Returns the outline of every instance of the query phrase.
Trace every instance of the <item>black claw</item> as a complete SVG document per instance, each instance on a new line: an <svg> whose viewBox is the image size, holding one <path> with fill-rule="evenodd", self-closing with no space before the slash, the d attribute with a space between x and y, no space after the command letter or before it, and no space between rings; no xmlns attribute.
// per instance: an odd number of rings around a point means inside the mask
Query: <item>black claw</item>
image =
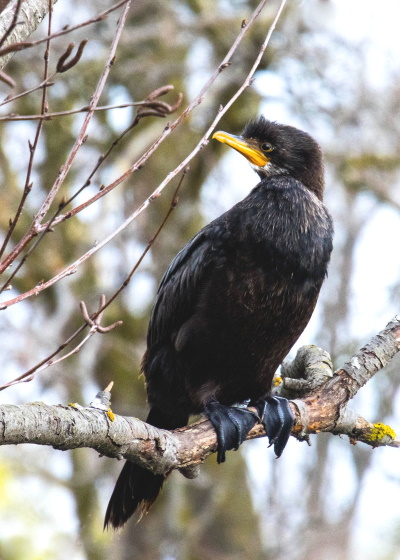
<svg viewBox="0 0 400 560"><path fill-rule="evenodd" d="M239 446L245 439L248 433L258 420L257 415L245 408L232 407L226 406L215 401L206 405L204 409L207 416L212 423L216 431L218 441L217 458L217 462L222 464L226 459L225 451L233 449L237 450Z"/></svg>
<svg viewBox="0 0 400 560"><path fill-rule="evenodd" d="M290 436L294 421L294 419L287 399L275 396L273 397L267 397L265 400L254 403L257 409L269 439L270 445L274 445L274 451L277 457L281 455L285 447Z"/></svg>

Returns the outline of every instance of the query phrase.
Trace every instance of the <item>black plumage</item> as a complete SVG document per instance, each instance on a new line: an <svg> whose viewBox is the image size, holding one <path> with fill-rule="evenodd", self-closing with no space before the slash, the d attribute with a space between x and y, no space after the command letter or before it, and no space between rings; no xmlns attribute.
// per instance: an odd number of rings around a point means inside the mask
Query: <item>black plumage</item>
<svg viewBox="0 0 400 560"><path fill-rule="evenodd" d="M249 400L257 407L278 456L283 451L292 426L291 412L285 400L269 397L274 373L309 321L326 273L332 247L332 221L322 202L324 183L322 156L318 144L305 132L261 118L246 125L241 138L218 132L213 136L242 153L262 179L248 196L201 230L172 261L161 282L149 324L146 353L143 360L150 410L148 422L160 428L173 429L186 425L191 414L205 412L213 423L218 435L218 461L225 461L225 450L238 447L256 420L255 415L231 405ZM145 513L159 494L164 478L127 461L118 480L107 510L105 525L122 526L138 507Z"/></svg>

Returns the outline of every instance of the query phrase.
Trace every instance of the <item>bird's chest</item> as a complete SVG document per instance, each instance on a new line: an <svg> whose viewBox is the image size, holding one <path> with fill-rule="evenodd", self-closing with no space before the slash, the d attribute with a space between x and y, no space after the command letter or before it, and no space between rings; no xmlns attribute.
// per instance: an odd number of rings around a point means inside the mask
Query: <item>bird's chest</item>
<svg viewBox="0 0 400 560"><path fill-rule="evenodd" d="M255 257L237 258L222 270L217 272L213 290L207 294L208 305L213 302L212 306L221 319L230 330L236 330L242 334L247 331L252 339L256 336L264 336L266 330L270 330L279 323L286 320L285 316L301 306L304 300L314 299L315 283L311 277L298 269L296 258L284 261L274 260L270 254L266 254L264 260L260 254L259 258Z"/></svg>
<svg viewBox="0 0 400 560"><path fill-rule="evenodd" d="M276 245L271 239L269 243L258 239L232 247L226 254L226 258L221 266L215 270L206 290L202 293L200 315L208 333L213 332L213 342L222 354L235 356L235 361L239 361L238 355L246 357L247 371L270 372L276 368L306 325L312 313L322 281L320 274L315 276L308 250L297 250L292 243Z"/></svg>
<svg viewBox="0 0 400 560"><path fill-rule="evenodd" d="M278 288L269 272L265 270L263 266L256 262L246 262L246 259L241 259L240 265L237 261L228 265L221 275L218 283L221 287L219 295L219 300L229 316L233 319L237 318L241 320L252 318L262 315L261 311L268 305L268 295L272 289L276 293Z"/></svg>
<svg viewBox="0 0 400 560"><path fill-rule="evenodd" d="M261 267L267 275L274 275L278 278L282 277L299 278L303 275L324 275L329 257L326 241L330 237L328 218L320 201L304 190L288 189L268 189L264 192L255 193L244 205L240 214L235 215L228 225L232 245L226 245L231 260L239 255L239 261L244 260L248 262L250 267L255 266ZM235 234L240 230L240 235Z"/></svg>

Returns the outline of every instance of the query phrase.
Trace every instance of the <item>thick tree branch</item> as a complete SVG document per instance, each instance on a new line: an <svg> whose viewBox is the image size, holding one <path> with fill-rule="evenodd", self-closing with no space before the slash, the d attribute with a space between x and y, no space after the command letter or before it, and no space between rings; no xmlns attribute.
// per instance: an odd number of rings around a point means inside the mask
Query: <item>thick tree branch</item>
<svg viewBox="0 0 400 560"><path fill-rule="evenodd" d="M400 446L399 442L392 442L395 436L393 430L380 424L371 424L349 409L347 405L349 400L381 369L386 366L393 357L400 349L400 318L396 316L385 328L337 371L333 377L322 384L318 390L300 400L292 400L292 407L296 415L296 422L293 433L316 433L324 431L349 435L354 441L359 440L374 446L383 445Z"/></svg>
<svg viewBox="0 0 400 560"><path fill-rule="evenodd" d="M217 443L215 432L210 422L205 419L173 432L158 429L137 419L114 415L108 408L110 392L100 392L89 408L77 405L61 406L49 406L43 403L32 403L25 405L0 405L0 445L27 443L52 446L56 449L64 450L89 446L105 456L129 459L146 467L157 473L166 473L178 467L186 476L192 477L197 473L192 467L203 462L206 457L216 451ZM352 443L362 441L374 447L386 445L400 447L391 428L382 424L371 424L347 407L347 403L372 376L389 362L400 349L400 318L396 318L339 370L302 399L295 399L290 403L296 420L292 435L303 440L308 434L322 431L348 435ZM265 436L264 426L257 424L248 435L248 439ZM312 364L307 366L311 373L310 377L321 375L311 357ZM305 350L297 361L307 361L314 351Z"/></svg>

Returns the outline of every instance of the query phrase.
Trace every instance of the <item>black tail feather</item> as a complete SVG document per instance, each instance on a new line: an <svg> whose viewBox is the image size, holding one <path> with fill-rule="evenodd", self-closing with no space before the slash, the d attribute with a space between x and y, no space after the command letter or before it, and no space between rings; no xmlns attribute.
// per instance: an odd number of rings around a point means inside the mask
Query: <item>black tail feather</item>
<svg viewBox="0 0 400 560"><path fill-rule="evenodd" d="M111 526L115 528L123 526L136 510L139 507L141 515L145 514L156 499L160 491L165 479L165 475L156 475L134 463L127 461L122 470L117 481L108 505L105 517L104 528Z"/></svg>
<svg viewBox="0 0 400 560"><path fill-rule="evenodd" d="M116 529L123 526L126 522L134 513L139 508L142 517L147 512L158 496L167 475L158 475L140 466L127 460L117 480L117 481L109 502L105 516L104 527L106 529L110 526ZM171 430L186 425L188 420L188 416L182 412L175 411L173 417L167 417L153 407L148 414L147 422L157 427Z"/></svg>

